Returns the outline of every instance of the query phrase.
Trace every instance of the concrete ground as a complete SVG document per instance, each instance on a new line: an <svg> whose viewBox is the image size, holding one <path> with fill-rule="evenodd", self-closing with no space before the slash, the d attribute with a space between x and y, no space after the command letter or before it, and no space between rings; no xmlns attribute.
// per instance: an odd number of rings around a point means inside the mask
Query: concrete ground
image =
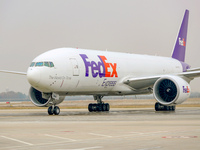
<svg viewBox="0 0 200 150"><path fill-rule="evenodd" d="M180 107L174 112L155 112L153 108L114 108L109 111L111 112L102 112L98 113L94 112L88 112L87 109L61 109L61 114L58 116L47 116L47 109L0 109L0 150L21 150L25 149L40 150L48 149L49 150L87 150L91 149L98 150L108 149L119 150L123 149L138 150L175 150L179 149L184 150L189 149L196 150L200 149L200 107Z"/></svg>

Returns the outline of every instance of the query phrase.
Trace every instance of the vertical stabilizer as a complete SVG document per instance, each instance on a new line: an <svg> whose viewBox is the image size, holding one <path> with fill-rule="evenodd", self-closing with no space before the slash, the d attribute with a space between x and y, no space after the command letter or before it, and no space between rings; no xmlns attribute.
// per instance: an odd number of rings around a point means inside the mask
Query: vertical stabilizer
<svg viewBox="0 0 200 150"><path fill-rule="evenodd" d="M186 61L185 60L186 43L187 39L187 34L188 22L189 14L189 10L185 10L185 14L182 22L178 36L176 42L172 56L172 58L176 59L182 62Z"/></svg>

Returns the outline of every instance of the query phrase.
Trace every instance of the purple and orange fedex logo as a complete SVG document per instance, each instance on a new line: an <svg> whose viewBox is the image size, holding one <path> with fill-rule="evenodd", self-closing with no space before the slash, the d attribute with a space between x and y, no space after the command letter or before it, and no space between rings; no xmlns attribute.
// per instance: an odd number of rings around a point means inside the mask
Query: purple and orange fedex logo
<svg viewBox="0 0 200 150"><path fill-rule="evenodd" d="M181 40L180 36L179 38L179 45L182 46L186 46L186 42L184 38Z"/></svg>
<svg viewBox="0 0 200 150"><path fill-rule="evenodd" d="M107 62L106 63L107 59L105 56L101 56L97 55L97 56L99 59L99 61L97 62L93 61L89 61L88 58L89 57L85 54L80 54L80 55L84 62L86 71L85 74L86 77L89 77L89 71L90 69L88 68L91 68L92 77L96 78L98 75L100 78L105 77L118 77L117 70L116 71L117 65L117 63L111 63ZM111 73L109 70L110 68L112 71Z"/></svg>
<svg viewBox="0 0 200 150"><path fill-rule="evenodd" d="M190 91L189 87L188 86L184 87L186 86L183 86L183 93L189 93Z"/></svg>

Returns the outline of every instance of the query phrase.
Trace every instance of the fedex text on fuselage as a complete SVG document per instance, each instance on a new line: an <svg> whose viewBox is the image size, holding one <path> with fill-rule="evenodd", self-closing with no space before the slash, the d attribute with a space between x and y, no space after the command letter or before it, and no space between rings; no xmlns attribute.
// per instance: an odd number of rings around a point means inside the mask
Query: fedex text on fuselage
<svg viewBox="0 0 200 150"><path fill-rule="evenodd" d="M89 57L85 54L80 54L80 55L84 62L85 66L85 71L86 69L85 76L85 77L89 77L90 71L89 71L90 69L88 68L91 68L91 73L93 78L96 78L98 75L100 78L105 77L118 77L117 70L116 71L117 65L117 63L111 63L107 62L106 63L107 59L105 56L101 56L97 55L97 56L99 59L99 61L97 62L93 61L89 61L88 58ZM112 71L112 72L110 71L111 69Z"/></svg>

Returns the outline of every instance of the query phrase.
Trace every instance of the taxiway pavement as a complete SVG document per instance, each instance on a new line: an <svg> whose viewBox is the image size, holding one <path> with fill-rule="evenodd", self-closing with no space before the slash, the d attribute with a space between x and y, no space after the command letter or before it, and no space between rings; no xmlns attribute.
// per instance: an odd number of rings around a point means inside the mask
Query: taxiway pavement
<svg viewBox="0 0 200 150"><path fill-rule="evenodd" d="M61 109L61 114L58 116L49 116L46 109L0 109L0 150L21 150L25 149L34 150L42 150L46 149L51 150L87 150L91 149L98 150L106 150L104 149L113 150L121 149L140 150L163 150L192 149L196 150L200 149L200 108L196 107L190 107L186 108L182 107L173 112L155 112L153 108L151 108L111 109L110 112L102 112L98 113L94 112L89 112L85 109Z"/></svg>

